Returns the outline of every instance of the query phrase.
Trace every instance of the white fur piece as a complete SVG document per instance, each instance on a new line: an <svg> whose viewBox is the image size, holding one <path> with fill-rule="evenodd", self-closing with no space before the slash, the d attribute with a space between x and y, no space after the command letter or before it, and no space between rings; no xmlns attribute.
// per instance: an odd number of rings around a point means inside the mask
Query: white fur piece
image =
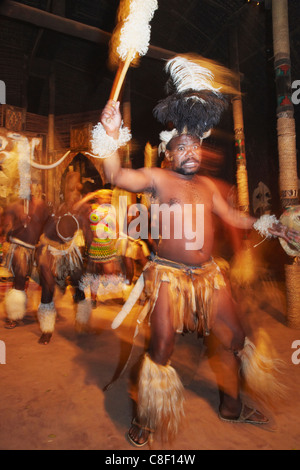
<svg viewBox="0 0 300 470"><path fill-rule="evenodd" d="M19 158L19 165L18 163L20 180L19 195L21 199L29 199L30 197L31 172L30 163L30 154L31 152L29 143L27 139L23 138L18 144Z"/></svg>
<svg viewBox="0 0 300 470"><path fill-rule="evenodd" d="M142 293L144 286L144 277L142 273L135 284L127 300L118 314L112 323L111 328L114 329L118 328L130 312Z"/></svg>
<svg viewBox="0 0 300 470"><path fill-rule="evenodd" d="M165 366L154 363L146 353L144 359L140 373L138 387L138 422L148 428L161 433L162 440L171 440L176 436L180 429L181 422L184 415L184 389L180 379L174 368L169 363Z"/></svg>
<svg viewBox="0 0 300 470"><path fill-rule="evenodd" d="M56 315L56 311L55 307L54 302L53 302L45 304L43 303L42 302L39 306L37 313L37 315L42 333L53 333L55 327Z"/></svg>
<svg viewBox="0 0 300 470"><path fill-rule="evenodd" d="M19 134L12 133L8 135L14 139L17 143L18 161L19 179L20 177L19 190L19 197L22 199L30 199L31 169L30 164L31 152L31 148L27 137L23 136Z"/></svg>
<svg viewBox="0 0 300 470"><path fill-rule="evenodd" d="M21 291L16 289L12 289L6 293L5 298L5 307L7 316L9 320L14 321L22 320L24 318L26 311L26 307L27 297L25 291Z"/></svg>
<svg viewBox="0 0 300 470"><path fill-rule="evenodd" d="M89 299L85 299L81 301L80 301L77 306L76 319L76 323L80 324L81 325L87 325L89 321L91 314L91 303Z"/></svg>
<svg viewBox="0 0 300 470"><path fill-rule="evenodd" d="M107 158L111 156L119 148L127 144L131 139L131 135L130 130L126 127L121 126L119 133L119 137L117 141L110 136L108 136L104 128L100 122L92 129L92 135L91 146L94 157L99 158Z"/></svg>
<svg viewBox="0 0 300 470"><path fill-rule="evenodd" d="M149 24L153 16L155 11L158 7L158 3L157 0L131 0L130 7L130 12L123 25L120 36L120 44L117 49L117 53L124 62L130 50L136 51L140 56L144 56L147 52L149 46L151 29Z"/></svg>
<svg viewBox="0 0 300 470"><path fill-rule="evenodd" d="M168 72L172 78L175 86L178 92L183 92L189 89L192 89L196 91L206 90L210 90L217 94L220 92L220 88L213 87L214 75L210 70L206 68L201 66L193 61L179 55L172 59L168 61L165 67L166 72Z"/></svg>
<svg viewBox="0 0 300 470"><path fill-rule="evenodd" d="M159 135L161 141L164 145L164 148L166 148L166 146L173 138L178 136L179 135L178 130L174 128L170 131L162 131Z"/></svg>
<svg viewBox="0 0 300 470"><path fill-rule="evenodd" d="M258 348L246 337L243 349L238 353L241 363L240 372L246 383L255 394L258 399L267 402L274 402L285 398L287 389L285 385L277 380L275 374L281 373L283 368L284 362L278 359L274 359L260 353L259 348L266 349L264 343Z"/></svg>
<svg viewBox="0 0 300 470"><path fill-rule="evenodd" d="M253 224L253 228L259 232L261 236L263 236L267 238L271 238L274 236L267 230L270 228L275 224L279 222L276 217L275 215L270 215L266 214L262 216Z"/></svg>
<svg viewBox="0 0 300 470"><path fill-rule="evenodd" d="M100 296L118 292L123 290L125 286L125 278L123 275L111 274L91 274L89 273L82 276L79 282L79 288L81 291L85 291L85 289L90 288L91 292Z"/></svg>

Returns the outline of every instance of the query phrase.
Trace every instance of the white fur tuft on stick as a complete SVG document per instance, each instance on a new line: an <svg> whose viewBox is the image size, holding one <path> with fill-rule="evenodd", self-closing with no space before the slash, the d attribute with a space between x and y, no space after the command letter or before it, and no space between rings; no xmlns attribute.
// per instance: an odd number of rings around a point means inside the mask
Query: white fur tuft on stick
<svg viewBox="0 0 300 470"><path fill-rule="evenodd" d="M150 33L151 29L149 24L153 16L155 11L158 7L158 3L157 0L131 0L130 7L130 12L124 23L124 24L121 30L120 40L120 44L117 51L121 60L125 61L130 51L134 50L136 54L142 56L146 54L148 50L150 39Z"/></svg>
<svg viewBox="0 0 300 470"><path fill-rule="evenodd" d="M118 56L121 62L115 79L110 97L112 100L117 101L124 80L128 69L130 65L136 57L145 55L148 50L150 39L150 22L153 17L155 11L158 7L158 3L157 0L124 0L120 2L119 10L125 11L129 11L128 15L122 19L122 26L120 32L118 26L116 29L116 34L119 35L117 40L113 37L110 44L118 43L116 50Z"/></svg>

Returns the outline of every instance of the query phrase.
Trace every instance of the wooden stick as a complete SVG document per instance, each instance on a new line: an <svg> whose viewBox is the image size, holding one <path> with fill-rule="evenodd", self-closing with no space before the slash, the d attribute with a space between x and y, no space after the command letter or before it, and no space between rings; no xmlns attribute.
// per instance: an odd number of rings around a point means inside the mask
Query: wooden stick
<svg viewBox="0 0 300 470"><path fill-rule="evenodd" d="M129 50L129 51L125 61L119 68L117 73L115 79L110 97L111 100L117 101L118 99L121 88L125 79L125 77L131 62L134 54L134 49Z"/></svg>
<svg viewBox="0 0 300 470"><path fill-rule="evenodd" d="M124 62L120 62L117 72L115 76L112 88L110 94L109 99L112 100L114 96L116 91L117 85L119 82L121 74L122 71L124 66Z"/></svg>

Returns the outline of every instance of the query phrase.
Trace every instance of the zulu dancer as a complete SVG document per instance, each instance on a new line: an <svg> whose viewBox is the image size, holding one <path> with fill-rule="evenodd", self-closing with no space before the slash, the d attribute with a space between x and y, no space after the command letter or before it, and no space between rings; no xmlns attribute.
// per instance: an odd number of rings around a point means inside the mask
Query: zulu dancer
<svg viewBox="0 0 300 470"><path fill-rule="evenodd" d="M75 214L73 208L74 204L78 201L81 196L80 174L77 172L69 172L67 175L65 189L65 200L58 209L49 217L45 226L38 245L36 249L36 257L42 290L41 301L37 314L42 334L39 340L39 344L48 344L54 332L56 317L56 310L53 298L56 284L63 290L66 286L66 281L68 277L75 290L74 299L77 304L77 308L76 317L89 317L89 313L90 307L84 296L84 292L79 289L79 284L83 271L83 262L81 249L83 242L80 227L80 220Z"/></svg>
<svg viewBox="0 0 300 470"><path fill-rule="evenodd" d="M95 309L97 305L97 294L102 295L112 292L118 292L123 285L125 279L123 275L120 257L118 256L117 243L118 230L115 210L111 203L112 201L112 190L108 189L101 189L97 191L89 193L74 206L82 222L82 227L85 240L86 250L86 264L85 271L80 282L80 287L83 292L86 287L90 287L92 306Z"/></svg>
<svg viewBox="0 0 300 470"><path fill-rule="evenodd" d="M212 333L219 342L218 354L223 368L220 397L219 416L224 421L265 425L269 420L261 412L243 403L240 394L240 369L252 387L257 386L257 392L274 394L274 390L280 391L274 377L270 361L264 362L253 343L247 338L239 320L230 291L219 268L211 256L214 236L213 213L225 222L240 229L250 230L257 219L245 216L229 206L211 179L200 175L202 140L218 122L226 105L225 94L235 92L226 81L230 72L216 64L196 57L188 58L180 56L168 62L167 66L177 90L159 103L153 112L162 124L173 122L173 131L163 131L160 136L166 146L165 154L169 163L168 169L146 168L135 170L121 167L117 148L127 139L119 108L119 102L109 101L101 114L101 123L93 130L93 151L101 156L105 146L108 157L104 161L105 176L115 185L131 192L149 192L174 215L170 219L170 230L168 238L161 236L156 257L144 269L145 286L150 295L148 318L150 322L151 334L148 352L144 356L139 375L137 407L137 413L128 432L128 437L135 446L145 445L153 432L159 431L164 439L172 438L178 432L183 414L183 387L179 377L170 362L174 346L176 332L195 331L204 337ZM184 229L178 237L178 222ZM280 235L272 225L270 229L274 235Z"/></svg>
<svg viewBox="0 0 300 470"><path fill-rule="evenodd" d="M42 198L41 193L41 186L38 182L33 180L30 187L31 191L30 201L19 200L11 204L5 209L3 217L3 230L9 243L9 248L6 259L6 267L13 273L13 285L12 289L8 291L5 297L5 306L7 318L5 327L9 329L15 328L24 317L26 313L26 305L27 301L26 288L26 284L31 274L33 265L36 245L38 242L46 221L49 216L48 206Z"/></svg>

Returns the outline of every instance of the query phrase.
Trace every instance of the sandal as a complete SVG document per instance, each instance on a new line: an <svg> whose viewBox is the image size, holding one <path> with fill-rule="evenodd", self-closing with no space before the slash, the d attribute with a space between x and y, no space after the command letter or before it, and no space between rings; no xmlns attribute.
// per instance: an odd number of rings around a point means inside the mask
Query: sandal
<svg viewBox="0 0 300 470"><path fill-rule="evenodd" d="M267 418L261 413L257 410L253 408L251 408L243 404L242 403L242 408L239 417L235 418L227 418L223 416L219 413L218 415L221 420L226 422L235 423L247 423L257 425L264 425L269 423L269 419ZM260 420L256 419L252 419L252 418L255 414L260 415L262 419Z"/></svg>
<svg viewBox="0 0 300 470"><path fill-rule="evenodd" d="M49 344L50 341L52 336L52 333L43 333L38 341L39 344L41 344L45 345Z"/></svg>
<svg viewBox="0 0 300 470"><path fill-rule="evenodd" d="M138 423L135 418L132 421L132 425L127 434L128 440L129 438L130 443L137 447L142 447L146 445L149 441L150 435L155 431L151 429ZM134 425L137 429L138 427L138 432L136 435L136 441L130 434L130 430ZM144 441L139 443L139 439L144 436L147 432L148 433Z"/></svg>
<svg viewBox="0 0 300 470"><path fill-rule="evenodd" d="M13 329L18 326L18 321L12 320L6 320L5 324L5 328L8 329Z"/></svg>

